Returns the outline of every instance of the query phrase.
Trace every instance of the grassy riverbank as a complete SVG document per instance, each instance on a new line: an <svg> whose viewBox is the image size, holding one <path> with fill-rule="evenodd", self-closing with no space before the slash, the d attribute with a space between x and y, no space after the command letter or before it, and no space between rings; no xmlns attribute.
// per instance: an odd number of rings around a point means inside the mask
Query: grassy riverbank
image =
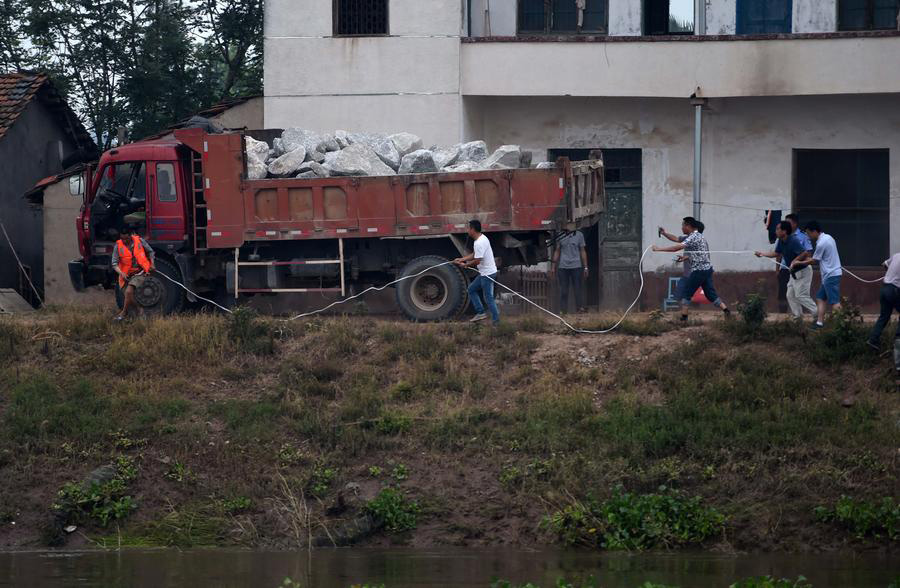
<svg viewBox="0 0 900 588"><path fill-rule="evenodd" d="M673 547L696 541L716 550L817 550L897 546L886 521L897 523L897 497L899 400L889 360L869 355L840 329L814 334L790 323L768 323L753 332L739 322L680 325L655 317L636 318L615 335L574 337L537 318L512 319L497 330L465 324L419 324L340 317L296 322L200 315L112 324L103 312L61 309L25 318L0 317L0 546L22 548L63 541L68 545L235 545L284 547L352 541L367 545L527 545L564 542L602 547ZM82 482L105 463L111 466L93 487ZM609 522L611 504L624 513L619 522ZM670 521L664 530L647 522L655 516ZM584 318L585 327L603 322Z"/></svg>

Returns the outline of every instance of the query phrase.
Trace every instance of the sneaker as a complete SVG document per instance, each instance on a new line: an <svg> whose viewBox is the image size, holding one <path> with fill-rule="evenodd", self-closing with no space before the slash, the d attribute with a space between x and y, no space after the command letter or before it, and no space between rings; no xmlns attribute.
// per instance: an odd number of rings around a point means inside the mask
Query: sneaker
<svg viewBox="0 0 900 588"><path fill-rule="evenodd" d="M819 330L823 328L824 328L824 324L820 324L817 322L813 322L810 327L813 330Z"/></svg>
<svg viewBox="0 0 900 588"><path fill-rule="evenodd" d="M723 310L724 316L727 319L731 319L732 317L732 313L730 309L727 308Z"/></svg>
<svg viewBox="0 0 900 588"><path fill-rule="evenodd" d="M686 323L688 320L688 315L684 314L682 314L680 318L680 320L681 322Z"/></svg>
<svg viewBox="0 0 900 588"><path fill-rule="evenodd" d="M488 316L484 313L480 313L478 314L477 314L469 320L469 322L473 323L481 321L486 319L487 317Z"/></svg>
<svg viewBox="0 0 900 588"><path fill-rule="evenodd" d="M120 316L119 314L112 318L113 322L119 322L124 320L124 317Z"/></svg>
<svg viewBox="0 0 900 588"><path fill-rule="evenodd" d="M876 353L880 353L881 349L879 345L871 340L867 340L866 345L870 348L876 352Z"/></svg>

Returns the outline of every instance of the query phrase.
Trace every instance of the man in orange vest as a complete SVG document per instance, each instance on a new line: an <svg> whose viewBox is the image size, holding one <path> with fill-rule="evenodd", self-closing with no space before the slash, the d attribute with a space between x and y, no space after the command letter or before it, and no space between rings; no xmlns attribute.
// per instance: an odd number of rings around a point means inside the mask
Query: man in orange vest
<svg viewBox="0 0 900 588"><path fill-rule="evenodd" d="M140 287L148 274L154 270L154 253L149 244L130 227L126 226L121 232L121 236L114 248L111 264L114 270L119 276L118 283L124 295L124 303L121 312L113 319L120 322L127 316L130 309L137 306L142 313L143 311L135 301L135 289Z"/></svg>

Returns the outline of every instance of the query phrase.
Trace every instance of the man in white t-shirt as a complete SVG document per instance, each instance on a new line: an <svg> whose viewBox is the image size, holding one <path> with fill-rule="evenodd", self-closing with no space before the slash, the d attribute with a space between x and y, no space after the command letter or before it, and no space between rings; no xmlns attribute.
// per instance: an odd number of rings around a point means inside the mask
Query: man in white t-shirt
<svg viewBox="0 0 900 588"><path fill-rule="evenodd" d="M494 282L497 276L497 268L489 239L482 232L481 222L476 219L469 221L468 234L475 244L473 253L454 260L455 264L463 268L477 267L479 275L471 283L468 290L471 301L476 313L470 322L476 322L486 319L485 309L481 299L482 295L495 325L499 323L499 312L494 299Z"/></svg>
<svg viewBox="0 0 900 588"><path fill-rule="evenodd" d="M822 284L816 296L817 314L817 319L813 326L814 329L823 328L826 309L828 304L832 305L832 310L839 310L841 301L840 292L840 284L842 273L842 267L836 243L833 237L824 233L818 221L812 221L807 224L806 231L815 248L811 255L807 252L797 256L791 264L790 270L794 272L813 264L817 264L820 270Z"/></svg>

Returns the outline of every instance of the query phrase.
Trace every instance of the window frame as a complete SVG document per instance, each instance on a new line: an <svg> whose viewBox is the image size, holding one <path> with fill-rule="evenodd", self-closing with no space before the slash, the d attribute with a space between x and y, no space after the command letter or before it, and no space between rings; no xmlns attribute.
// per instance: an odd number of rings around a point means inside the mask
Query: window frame
<svg viewBox="0 0 900 588"><path fill-rule="evenodd" d="M875 27L875 4L876 0L861 0L865 3L866 13L866 24L861 28L851 28L845 27L841 20L842 6L847 0L838 0L837 5L837 32L844 32L875 31L883 31L898 30L898 25L900 25L900 5L898 5L893 26L885 27Z"/></svg>
<svg viewBox="0 0 900 588"><path fill-rule="evenodd" d="M865 269L879 267L890 254L890 209L891 205L890 194L890 148L793 148L792 153L792 195L791 202L793 211L817 210L822 212L831 211L842 211L848 213L870 212L879 213L883 212L887 222L887 250L873 257L872 264L863 265L847 263L846 265ZM814 153L817 152L841 152L856 155L865 152L879 152L887 155L887 168L888 182L887 201L885 206L811 206L799 202L799 160L801 153ZM801 224L816 217L804 212L801 218ZM834 234L826 223L824 227L826 233ZM854 195L859 199L859 192ZM841 248L841 242L837 247Z"/></svg>
<svg viewBox="0 0 900 588"><path fill-rule="evenodd" d="M176 173L176 167L175 162L156 162L155 179L155 184L156 200L160 203L173 203L178 201L178 187ZM167 199L163 198L160 191L160 171L163 166L167 166L171 168L170 179L170 184L173 189L171 197Z"/></svg>
<svg viewBox="0 0 900 588"><path fill-rule="evenodd" d="M794 0L785 0L788 4L788 30L784 31L747 32L741 32L742 26L747 26L747 22L743 22L742 16L742 6L748 2L757 2L760 0L736 0L735 6L736 10L735 27L735 34L739 36L767 34L793 34Z"/></svg>
<svg viewBox="0 0 900 588"><path fill-rule="evenodd" d="M386 37L390 36L390 0L381 0L384 4L385 33L369 33L361 34L339 33L340 13L340 4L341 0L332 0L332 36L339 38L354 38L377 37Z"/></svg>
<svg viewBox="0 0 900 588"><path fill-rule="evenodd" d="M522 5L525 0L516 0L516 36L546 36L551 37L555 36L559 37L564 36L609 36L609 8L610 0L592 0L604 4L604 12L603 16L602 29L583 29L579 32L577 29L567 30L555 30L545 27L540 30L523 30L521 27Z"/></svg>
<svg viewBox="0 0 900 588"><path fill-rule="evenodd" d="M693 27L690 32L682 31L671 32L667 26L670 21L671 11L671 0L665 0L666 4L666 32L650 32L648 25L648 4L651 0L642 0L641 13L641 17L642 34L645 36L692 36L696 35L697 20L696 5L695 6L693 18Z"/></svg>

